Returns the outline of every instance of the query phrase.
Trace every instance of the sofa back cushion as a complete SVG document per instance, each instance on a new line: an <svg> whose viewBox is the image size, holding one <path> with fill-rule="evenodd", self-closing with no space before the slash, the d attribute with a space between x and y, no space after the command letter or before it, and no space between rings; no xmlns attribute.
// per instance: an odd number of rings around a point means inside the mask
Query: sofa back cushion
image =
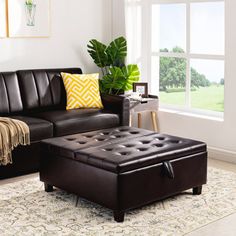
<svg viewBox="0 0 236 236"><path fill-rule="evenodd" d="M0 115L6 115L14 113L18 113L23 111L23 107L21 94L18 82L18 80L16 72L3 72L5 73L0 73Z"/></svg>
<svg viewBox="0 0 236 236"><path fill-rule="evenodd" d="M24 110L28 112L47 110L61 108L65 108L66 104L66 95L64 85L60 73L63 72L80 74L82 73L81 69L77 68L72 68L68 69L58 69L36 70L22 70L17 72L20 88Z"/></svg>

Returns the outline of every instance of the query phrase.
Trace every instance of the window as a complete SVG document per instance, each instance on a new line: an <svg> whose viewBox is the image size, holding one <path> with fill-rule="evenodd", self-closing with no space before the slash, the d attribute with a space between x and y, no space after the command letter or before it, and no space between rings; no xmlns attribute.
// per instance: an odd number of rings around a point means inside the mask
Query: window
<svg viewBox="0 0 236 236"><path fill-rule="evenodd" d="M161 107L189 111L189 112L206 113L214 115L219 115L223 114L224 108L224 39L225 32L224 25L224 0L218 0L154 0L146 1L145 0L136 2L139 7L139 24L142 29L140 48L135 50L141 51L141 60L139 55L136 63L140 63L142 72L142 78L151 84L151 93L159 94ZM127 31L131 35L133 29Z"/></svg>

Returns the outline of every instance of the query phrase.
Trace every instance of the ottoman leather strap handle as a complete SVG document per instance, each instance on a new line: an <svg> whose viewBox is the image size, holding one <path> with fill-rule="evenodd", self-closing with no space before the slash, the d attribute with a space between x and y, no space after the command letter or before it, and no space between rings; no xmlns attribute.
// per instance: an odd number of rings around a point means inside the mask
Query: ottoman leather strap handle
<svg viewBox="0 0 236 236"><path fill-rule="evenodd" d="M163 164L165 172L170 179L174 179L175 175L174 176L174 171L172 165L169 161L165 161L167 162L163 162Z"/></svg>

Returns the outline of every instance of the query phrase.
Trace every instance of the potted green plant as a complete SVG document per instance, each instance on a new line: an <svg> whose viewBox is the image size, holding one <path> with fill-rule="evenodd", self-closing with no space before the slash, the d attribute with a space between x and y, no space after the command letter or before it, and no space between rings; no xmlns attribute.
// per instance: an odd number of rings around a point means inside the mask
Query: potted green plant
<svg viewBox="0 0 236 236"><path fill-rule="evenodd" d="M111 42L108 46L100 42L95 39L90 40L88 46L87 44L89 54L93 59L96 65L101 69L103 77L100 80L100 92L108 94L120 94L124 92L124 91L128 91L132 89L134 82L138 82L140 78L140 74L138 66L134 64L125 65L125 62L127 54L127 40L123 37L119 37Z"/></svg>

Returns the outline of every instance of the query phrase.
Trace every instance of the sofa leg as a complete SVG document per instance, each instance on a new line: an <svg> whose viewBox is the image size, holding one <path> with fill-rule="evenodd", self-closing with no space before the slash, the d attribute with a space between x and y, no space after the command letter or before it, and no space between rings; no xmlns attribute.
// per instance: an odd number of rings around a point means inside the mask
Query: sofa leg
<svg viewBox="0 0 236 236"><path fill-rule="evenodd" d="M193 195L200 195L202 192L202 186L197 186L199 187L194 187L193 190Z"/></svg>
<svg viewBox="0 0 236 236"><path fill-rule="evenodd" d="M76 196L75 207L79 206L78 205L79 200L79 196Z"/></svg>
<svg viewBox="0 0 236 236"><path fill-rule="evenodd" d="M53 190L53 186L47 183L44 183L44 187L46 192L52 192Z"/></svg>
<svg viewBox="0 0 236 236"><path fill-rule="evenodd" d="M124 217L125 213L121 211L114 211L114 220L117 222L123 222L124 221Z"/></svg>

